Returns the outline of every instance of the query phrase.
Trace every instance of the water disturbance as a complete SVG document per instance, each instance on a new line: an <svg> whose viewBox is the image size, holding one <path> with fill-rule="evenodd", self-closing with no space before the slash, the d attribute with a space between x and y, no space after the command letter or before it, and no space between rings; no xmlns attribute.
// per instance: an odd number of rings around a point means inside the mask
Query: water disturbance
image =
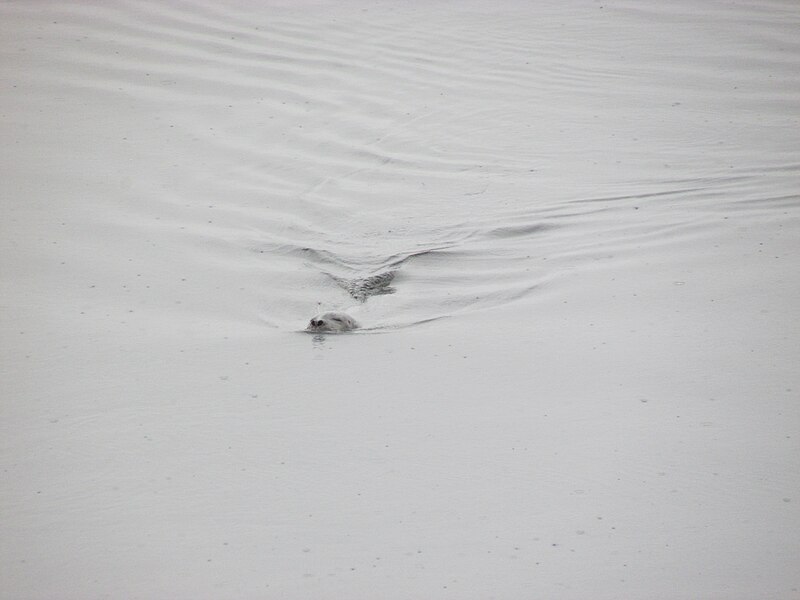
<svg viewBox="0 0 800 600"><path fill-rule="evenodd" d="M721 0L411 1L50 2L0 2L1 241L2 471L0 546L2 598L530 598L796 598L800 587L798 407L800 176L800 7L795 0L729 2ZM350 335L300 335L313 315L344 311L361 325Z"/></svg>

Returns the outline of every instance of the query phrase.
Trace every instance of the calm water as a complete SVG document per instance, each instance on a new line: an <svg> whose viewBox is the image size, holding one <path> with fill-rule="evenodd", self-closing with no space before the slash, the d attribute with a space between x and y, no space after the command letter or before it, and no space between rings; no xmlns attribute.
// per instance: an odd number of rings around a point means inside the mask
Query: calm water
<svg viewBox="0 0 800 600"><path fill-rule="evenodd" d="M795 1L656 1L469 2L343 3L4 2L0 7L0 111L5 151L0 180L2 219L4 405L3 579L12 584L1 597L180 597L369 598L444 597L448 586L460 597L630 597L797 597L797 475L796 425L797 239L800 229L800 9ZM316 339L295 335L318 310L347 310L376 335ZM355 302L331 277L361 278L395 269L394 293Z"/></svg>

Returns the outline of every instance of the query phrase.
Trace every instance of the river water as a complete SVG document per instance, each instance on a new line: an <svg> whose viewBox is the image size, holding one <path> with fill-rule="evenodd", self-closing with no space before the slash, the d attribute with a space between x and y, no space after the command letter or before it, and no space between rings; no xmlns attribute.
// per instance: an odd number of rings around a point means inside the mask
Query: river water
<svg viewBox="0 0 800 600"><path fill-rule="evenodd" d="M2 167L2 419L2 598L798 598L800 475L798 382L800 185L800 8L792 1L371 2L5 2L0 7ZM301 331L320 310L347 310L363 327L351 335L310 335ZM355 299L336 283L396 270L391 293Z"/></svg>

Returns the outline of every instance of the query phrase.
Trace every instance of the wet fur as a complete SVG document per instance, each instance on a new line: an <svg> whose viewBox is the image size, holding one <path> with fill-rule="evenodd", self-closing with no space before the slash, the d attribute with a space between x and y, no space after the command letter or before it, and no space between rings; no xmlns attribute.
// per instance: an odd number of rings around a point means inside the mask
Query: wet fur
<svg viewBox="0 0 800 600"><path fill-rule="evenodd" d="M359 327L359 324L350 316L344 313L338 312L326 312L313 317L310 321L306 331L311 332L339 332L350 331Z"/></svg>

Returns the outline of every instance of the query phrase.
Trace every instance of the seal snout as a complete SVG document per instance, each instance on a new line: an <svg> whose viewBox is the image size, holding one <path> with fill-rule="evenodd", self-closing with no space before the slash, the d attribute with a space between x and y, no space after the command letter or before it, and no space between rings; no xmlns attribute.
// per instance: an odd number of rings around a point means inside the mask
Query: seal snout
<svg viewBox="0 0 800 600"><path fill-rule="evenodd" d="M313 332L341 332L353 330L359 327L358 323L351 317L345 313L329 312L314 317L309 321L309 325L306 330Z"/></svg>

